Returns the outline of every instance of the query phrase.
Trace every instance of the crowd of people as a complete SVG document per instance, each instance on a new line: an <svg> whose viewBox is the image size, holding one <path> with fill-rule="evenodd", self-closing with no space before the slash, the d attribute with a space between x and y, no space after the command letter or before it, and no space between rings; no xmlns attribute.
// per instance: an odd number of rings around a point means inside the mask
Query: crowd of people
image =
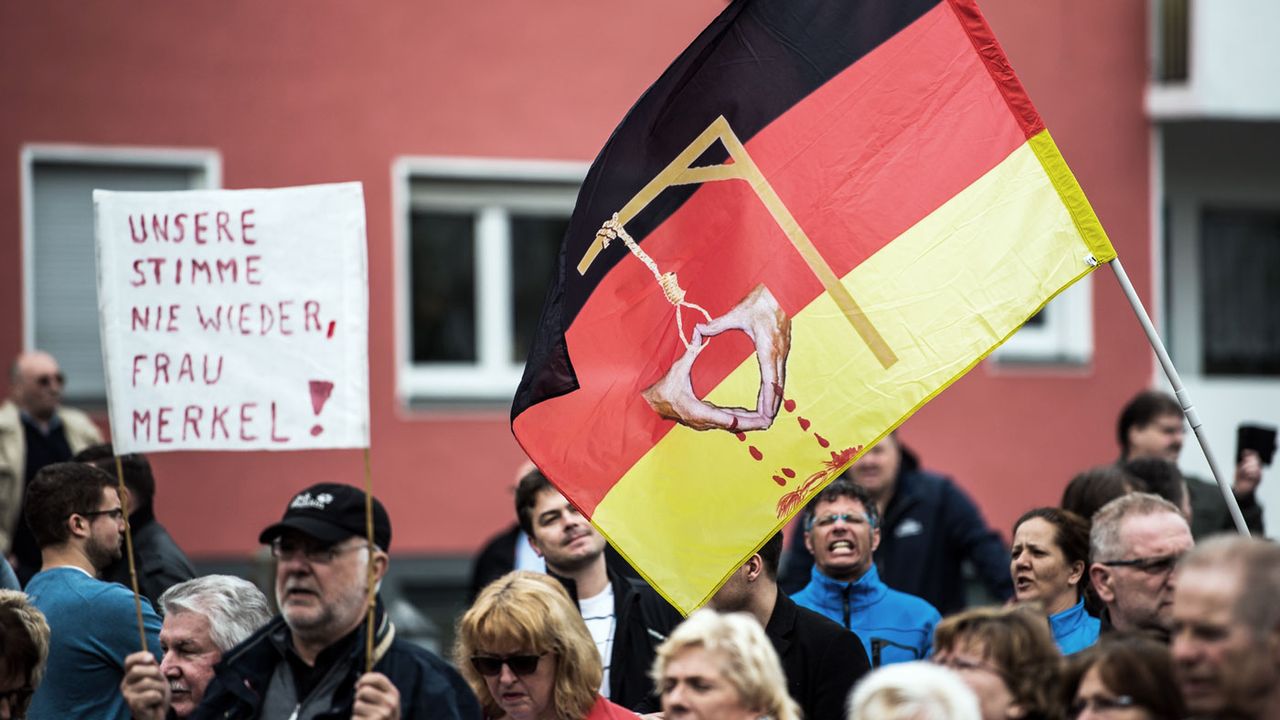
<svg viewBox="0 0 1280 720"><path fill-rule="evenodd" d="M703 608L684 618L614 553L593 525L534 467L521 472L515 491L514 526L479 553L469 610L460 618L450 662L398 636L379 591L391 559L392 519L375 497L368 538L365 494L347 485L320 482L293 495L280 519L257 537L275 559L275 615L263 590L240 578L197 573L154 515L156 483L144 456L120 456L125 498L112 473L118 460L84 417L60 405L61 376L51 356L31 352L14 364L11 397L0 409L0 586L0 713L0 718L510 718L514 720L606 720L661 713L661 717L744 720L853 719L1280 718L1280 545L1234 534L1224 496L1176 468L1184 430L1178 402L1158 392L1142 392L1119 413L1117 463L1083 472L1066 485L1060 506L1031 508L1012 525L1009 548L957 483L925 468L899 437L891 434L820 491L801 514L788 544L780 531L733 572ZM1261 457L1245 451L1237 463L1234 492L1252 530L1261 535ZM967 562L997 605L968 607L961 567ZM141 598L117 581L130 578L122 550L127 505Z"/></svg>

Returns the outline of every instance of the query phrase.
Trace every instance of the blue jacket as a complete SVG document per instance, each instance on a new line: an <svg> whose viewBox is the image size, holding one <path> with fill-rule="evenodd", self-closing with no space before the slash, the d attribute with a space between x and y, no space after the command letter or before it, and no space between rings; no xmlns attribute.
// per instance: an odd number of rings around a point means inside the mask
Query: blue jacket
<svg viewBox="0 0 1280 720"><path fill-rule="evenodd" d="M1101 623L1099 619L1088 614L1082 598L1077 604L1068 609L1048 617L1054 639L1063 655L1069 655L1085 649L1095 644L1099 636Z"/></svg>
<svg viewBox="0 0 1280 720"><path fill-rule="evenodd" d="M891 589L881 581L876 568L873 564L860 579L851 583L834 580L824 575L817 567L813 567L809 584L791 597L797 604L824 615L856 633L862 642L873 667L921 659L927 656L931 646L934 627L942 617L934 607L920 598Z"/></svg>

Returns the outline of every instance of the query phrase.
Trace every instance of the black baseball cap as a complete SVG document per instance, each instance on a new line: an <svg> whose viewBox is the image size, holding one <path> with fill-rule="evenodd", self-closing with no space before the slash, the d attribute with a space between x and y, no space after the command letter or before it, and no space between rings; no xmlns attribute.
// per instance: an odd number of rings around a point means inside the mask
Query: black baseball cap
<svg viewBox="0 0 1280 720"><path fill-rule="evenodd" d="M281 520L263 530L259 537L260 543L269 544L286 530L295 530L327 544L335 544L354 536L367 536L365 493L356 487L335 483L320 483L307 488L293 497L289 503ZM391 538L391 526L388 514L376 496L373 500L373 526L375 543L384 550L389 550Z"/></svg>

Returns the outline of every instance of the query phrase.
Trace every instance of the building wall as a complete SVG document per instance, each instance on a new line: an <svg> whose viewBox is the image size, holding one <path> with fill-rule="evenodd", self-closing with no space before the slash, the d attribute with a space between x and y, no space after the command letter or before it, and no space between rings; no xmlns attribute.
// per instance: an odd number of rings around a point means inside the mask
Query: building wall
<svg viewBox="0 0 1280 720"><path fill-rule="evenodd" d="M508 430L506 405L404 408L395 398L392 164L402 156L449 156L590 161L635 97L724 5L717 0L663 0L649 3L492 0L483 4L399 1L369 5L302 1L164 4L153 0L121 8L107 4L6 3L0 9L0 156L9 157L11 172L0 175L0 358L22 349L21 199L17 168L24 144L45 143L217 149L225 188L263 187L352 180L364 182L368 220L373 484L396 520L395 550L410 554L467 554L510 520L510 483L522 457ZM954 473L1001 529L1030 505L1054 503L1073 472L1115 458L1112 424L1119 406L1152 377L1149 352L1105 268L1094 280L1093 358L1081 367L982 365L910 421L902 434L931 467ZM992 0L983 4L990 21L1144 295L1149 289L1148 148L1142 101L1145 76L1145 3L1104 0ZM292 492L312 480L364 481L358 451L272 454L180 453L153 458L161 482L158 512L180 543L196 557L239 557L253 550L257 530L275 518Z"/></svg>

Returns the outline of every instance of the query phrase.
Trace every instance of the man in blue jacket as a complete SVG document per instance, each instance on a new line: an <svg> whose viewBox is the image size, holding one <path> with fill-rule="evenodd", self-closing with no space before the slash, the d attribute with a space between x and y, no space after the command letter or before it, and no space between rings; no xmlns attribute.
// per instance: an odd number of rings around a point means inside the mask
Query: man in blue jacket
<svg viewBox="0 0 1280 720"><path fill-rule="evenodd" d="M1002 602L1013 596L1008 549L994 530L990 528L972 499L948 477L922 469L917 456L892 433L867 451L844 475L868 491L882 518L881 541L874 559L883 581L894 589L923 598L947 616L967 607L962 569L965 560L969 561L991 596ZM796 589L808 580L808 560L797 542L792 544L793 549L785 560L780 586Z"/></svg>
<svg viewBox="0 0 1280 720"><path fill-rule="evenodd" d="M836 479L814 498L805 514L805 545L815 558L809 585L791 597L799 605L824 615L856 633L862 641L873 667L925 658L931 645L934 627L941 618L935 607L920 598L891 589L882 582L872 560L874 551L880 542L879 512L869 493L862 487L842 477Z"/></svg>

